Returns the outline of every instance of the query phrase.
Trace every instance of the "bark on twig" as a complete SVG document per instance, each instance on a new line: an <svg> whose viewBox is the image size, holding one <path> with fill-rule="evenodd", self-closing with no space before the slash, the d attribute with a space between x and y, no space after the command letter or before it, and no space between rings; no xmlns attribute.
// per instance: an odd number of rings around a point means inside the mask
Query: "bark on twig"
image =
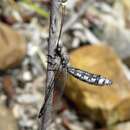
<svg viewBox="0 0 130 130"><path fill-rule="evenodd" d="M52 0L51 3L50 21L49 36L48 51L48 55L49 55L53 57L54 57L56 45L57 40L58 36L57 38L58 27L59 11L59 7L61 3L60 2L59 0ZM49 122L47 121L49 121L51 117L52 106L53 90L51 94L51 96L50 94L48 101L47 99L47 104L49 105L45 105L48 107L45 107L45 111L44 116L41 117L40 128L40 130L47 130L48 128ZM48 71L52 69L50 64L48 64L47 69L47 82L46 80L47 84L46 85L45 96L46 94L49 90L49 89L50 85L49 87L50 82L54 79L54 71ZM54 60L52 58L48 57L48 59L53 65ZM53 84L52 84L53 86L55 85Z"/></svg>

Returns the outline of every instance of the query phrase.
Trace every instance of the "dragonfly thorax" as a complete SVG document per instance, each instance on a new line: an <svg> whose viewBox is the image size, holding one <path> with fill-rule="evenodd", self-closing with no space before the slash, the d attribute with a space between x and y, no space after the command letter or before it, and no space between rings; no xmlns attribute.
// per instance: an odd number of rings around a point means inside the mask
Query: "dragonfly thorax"
<svg viewBox="0 0 130 130"><path fill-rule="evenodd" d="M63 68L67 68L67 66L69 62L68 58L64 56L62 56L61 59L61 63Z"/></svg>
<svg viewBox="0 0 130 130"><path fill-rule="evenodd" d="M60 57L61 63L63 68L66 68L68 64L69 60L67 56L65 54L64 56L64 51L61 45L59 44L57 44L56 53L57 56Z"/></svg>

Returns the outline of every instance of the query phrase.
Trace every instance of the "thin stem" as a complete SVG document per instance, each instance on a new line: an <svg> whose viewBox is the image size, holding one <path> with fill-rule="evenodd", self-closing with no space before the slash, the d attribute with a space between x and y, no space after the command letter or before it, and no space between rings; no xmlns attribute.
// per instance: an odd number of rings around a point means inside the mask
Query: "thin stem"
<svg viewBox="0 0 130 130"><path fill-rule="evenodd" d="M52 0L51 4L50 21L49 36L48 51L48 55L52 56L53 58L55 54L55 50L58 37L57 38L58 27L59 11L59 7L60 5L59 0ZM53 88L49 97L48 98L46 107L44 109L45 111L44 116L41 117L40 128L40 130L47 130L48 128L49 122L50 124L49 119L50 121L52 117L51 116L52 106L53 96L54 86L54 82L51 86ZM48 64L47 69L47 75L46 86L45 95L47 95L47 94L50 89L50 85L49 83L53 80L54 80L55 72L53 71L48 71L52 69L50 64ZM48 57L48 62L49 60L52 64L55 63L54 59L50 57ZM46 100L46 97L45 98Z"/></svg>

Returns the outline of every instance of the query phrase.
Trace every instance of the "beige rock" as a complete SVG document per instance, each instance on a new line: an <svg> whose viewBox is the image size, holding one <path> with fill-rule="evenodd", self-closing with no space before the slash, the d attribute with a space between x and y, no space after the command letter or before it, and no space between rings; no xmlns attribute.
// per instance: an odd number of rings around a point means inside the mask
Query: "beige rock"
<svg viewBox="0 0 130 130"><path fill-rule="evenodd" d="M128 27L130 24L129 25L130 7L130 0L114 0L114 3L111 9L111 13L104 13L98 12L100 13L95 15L99 17L102 24L103 26L101 35L99 32L99 36L98 38L103 41L105 41L107 45L112 46L112 48L114 48L116 52L123 60L130 57L130 38L130 29Z"/></svg>
<svg viewBox="0 0 130 130"><path fill-rule="evenodd" d="M13 67L18 64L22 60L26 53L26 44L24 39L21 35L16 32L11 28L4 24L0 23L0 69L3 70L8 68Z"/></svg>
<svg viewBox="0 0 130 130"><path fill-rule="evenodd" d="M109 130L130 130L130 122L128 121L129 122L120 123L117 125L110 128Z"/></svg>
<svg viewBox="0 0 130 130"><path fill-rule="evenodd" d="M11 111L11 110L8 109L2 105L0 105L0 130L18 130L17 122L16 121Z"/></svg>
<svg viewBox="0 0 130 130"><path fill-rule="evenodd" d="M130 83L126 77L125 72L124 74L123 67L124 67L120 60L111 48L107 46L95 45L91 46L89 46L83 47L74 51L70 54L70 58L71 64L75 67L94 73L102 75L110 79L112 79L113 83L112 85L108 87L106 86L102 87L91 85L88 84L78 80L75 78L71 76L69 76L66 88L65 89L65 93L68 97L68 98L74 102L79 111L85 115L89 116L92 120L95 120L101 123L110 125L119 121L122 121L130 119Z"/></svg>
<svg viewBox="0 0 130 130"><path fill-rule="evenodd" d="M130 0L124 0L120 1L122 2L124 9L124 13L126 25L126 27L130 29Z"/></svg>

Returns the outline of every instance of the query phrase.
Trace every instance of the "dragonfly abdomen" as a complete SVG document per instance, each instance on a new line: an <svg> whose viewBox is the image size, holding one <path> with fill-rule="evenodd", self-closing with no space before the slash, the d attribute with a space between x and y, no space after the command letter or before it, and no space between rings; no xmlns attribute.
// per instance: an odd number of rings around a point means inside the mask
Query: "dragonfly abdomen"
<svg viewBox="0 0 130 130"><path fill-rule="evenodd" d="M103 86L104 85L111 85L112 83L112 81L100 75L93 74L86 71L81 70L76 68L71 67L67 67L67 69L68 73L75 77L76 78L83 81L88 83L91 84Z"/></svg>

